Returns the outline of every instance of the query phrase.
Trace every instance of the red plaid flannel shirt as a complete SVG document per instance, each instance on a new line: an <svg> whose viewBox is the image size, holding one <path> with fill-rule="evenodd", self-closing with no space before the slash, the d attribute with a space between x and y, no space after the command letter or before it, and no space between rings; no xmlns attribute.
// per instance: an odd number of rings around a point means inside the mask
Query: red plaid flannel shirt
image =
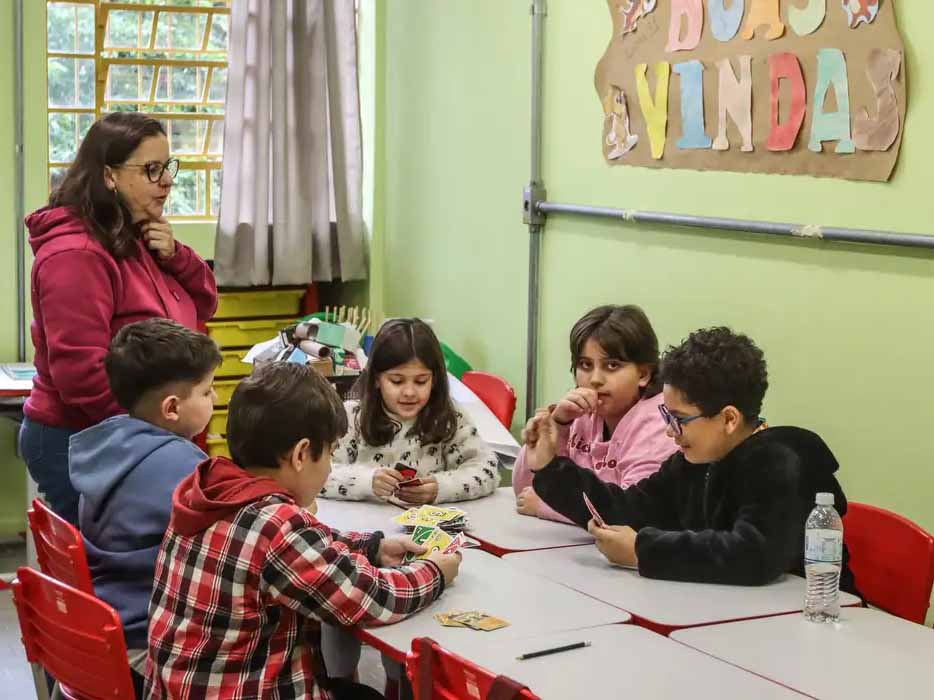
<svg viewBox="0 0 934 700"><path fill-rule="evenodd" d="M244 507L231 518L221 520L193 537L181 536L170 528L160 548L150 609L149 650L146 672L147 697L151 700L208 698L220 700L309 698L327 700L332 696L315 680L325 673L320 648L320 621L346 626L394 623L434 601L443 591L443 578L435 564L423 561L395 569L377 568L367 559L366 550L377 545L372 534L334 532L296 504L273 494Z"/></svg>

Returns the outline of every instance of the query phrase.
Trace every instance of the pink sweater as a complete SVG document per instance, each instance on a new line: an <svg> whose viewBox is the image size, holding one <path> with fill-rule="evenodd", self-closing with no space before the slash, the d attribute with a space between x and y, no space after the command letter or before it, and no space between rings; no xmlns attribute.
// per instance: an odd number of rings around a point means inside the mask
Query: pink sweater
<svg viewBox="0 0 934 700"><path fill-rule="evenodd" d="M604 420L593 414L582 416L568 426L561 426L559 438L559 455L568 457L581 467L594 471L601 480L626 488L649 476L659 469L661 463L678 448L673 440L666 435L666 425L657 408L664 400L660 393L653 397L641 400L627 412L617 426L609 441L603 441ZM516 495L532 484L533 474L526 464L526 447L522 447L513 468L512 483ZM541 501L537 517L564 522L570 522Z"/></svg>

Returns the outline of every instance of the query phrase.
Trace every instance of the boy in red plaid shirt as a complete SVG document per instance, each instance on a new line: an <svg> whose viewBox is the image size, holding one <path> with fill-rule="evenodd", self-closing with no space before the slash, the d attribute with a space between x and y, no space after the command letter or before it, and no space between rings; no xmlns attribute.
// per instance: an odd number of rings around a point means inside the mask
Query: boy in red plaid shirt
<svg viewBox="0 0 934 700"><path fill-rule="evenodd" d="M314 501L329 473L331 449L346 429L346 416L336 392L325 379L306 366L290 363L272 363L259 367L236 388L229 407L228 442L233 459L208 458L174 491L171 521L158 557L151 605L146 683L147 697L155 700L189 698L246 699L299 698L328 699L380 697L376 691L328 678L320 650L320 622L349 626L394 623L432 603L456 576L461 556L434 553L427 559L401 566L406 551L423 552L409 537L384 539L382 533L337 533L312 515Z"/></svg>

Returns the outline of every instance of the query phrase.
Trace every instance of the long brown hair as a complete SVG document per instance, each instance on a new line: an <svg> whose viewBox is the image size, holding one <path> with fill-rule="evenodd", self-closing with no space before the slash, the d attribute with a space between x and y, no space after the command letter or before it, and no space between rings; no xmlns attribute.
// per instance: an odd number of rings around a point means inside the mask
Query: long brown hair
<svg viewBox="0 0 934 700"><path fill-rule="evenodd" d="M106 115L91 126L79 148L74 162L69 168L61 183L51 194L49 204L54 207L69 207L85 222L91 233L115 259L133 256L138 249L135 230L130 212L117 193L109 190L104 183L105 166L116 167L124 164L144 139L167 134L159 121L138 112L115 112Z"/></svg>
<svg viewBox="0 0 934 700"><path fill-rule="evenodd" d="M379 374L417 359L432 373L432 387L428 402L419 413L411 432L425 444L433 444L451 440L457 429L456 412L451 401L444 358L438 339L426 323L416 318L392 319L383 324L373 341L367 367L356 384L355 393L360 396L360 428L363 438L369 445L378 446L391 442L400 427L385 411L377 382Z"/></svg>
<svg viewBox="0 0 934 700"><path fill-rule="evenodd" d="M569 341L572 361L570 370L574 373L587 340L593 338L609 357L620 361L647 365L651 372L649 384L640 389L641 397L648 398L656 395L662 390L659 378L659 353L657 336L647 316L638 305L604 305L591 310L575 323L570 333Z"/></svg>

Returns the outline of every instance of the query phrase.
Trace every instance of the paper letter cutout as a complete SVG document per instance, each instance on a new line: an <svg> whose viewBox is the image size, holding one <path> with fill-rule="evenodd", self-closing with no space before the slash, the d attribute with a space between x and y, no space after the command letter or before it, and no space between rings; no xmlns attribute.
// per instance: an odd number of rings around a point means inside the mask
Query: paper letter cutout
<svg viewBox="0 0 934 700"><path fill-rule="evenodd" d="M745 6L745 0L732 0L730 8L726 10L725 3L729 0L709 0L708 9L711 31L717 40L724 43L733 39L741 27Z"/></svg>
<svg viewBox="0 0 934 700"><path fill-rule="evenodd" d="M703 8L701 0L671 0L671 14L668 41L665 51L670 52L685 50L694 50L700 42L703 23ZM687 19L687 26L686 35L682 41L681 36L682 17Z"/></svg>
<svg viewBox="0 0 934 700"><path fill-rule="evenodd" d="M725 58L718 62L719 72L719 84L718 97L719 111L718 134L712 145L714 150L728 150L730 146L727 135L727 113L732 118L740 133L743 141L741 151L750 152L754 150L752 140L752 98L751 55L739 55L741 79L737 81L729 59Z"/></svg>
<svg viewBox="0 0 934 700"><path fill-rule="evenodd" d="M763 25L769 25L769 29L766 35L766 39L773 40L783 36L785 27L780 18L779 9L779 0L752 0L752 5L748 16L741 32L741 37L745 40L749 40L754 37L757 29Z"/></svg>
<svg viewBox="0 0 934 700"><path fill-rule="evenodd" d="M839 141L834 152L841 154L854 152L855 148L851 139L848 83L845 59L843 53L838 49L818 49L817 54L817 85L815 91L811 132L808 148L814 152L822 152L822 141ZM828 89L832 86L835 93L838 111L832 113L824 113L824 106Z"/></svg>
<svg viewBox="0 0 934 700"><path fill-rule="evenodd" d="M827 0L808 0L807 6L803 8L797 7L793 4L788 7L788 22L791 27L798 36L803 36L811 34L819 28L825 19L826 13L826 4Z"/></svg>
<svg viewBox="0 0 934 700"><path fill-rule="evenodd" d="M878 116L874 119L870 118L867 108L858 109L854 120L853 133L853 140L857 148L864 151L886 151L894 144L899 132L900 122L897 97L893 87L900 70L901 52L890 49L873 49L868 56L867 73L874 88L877 104Z"/></svg>
<svg viewBox="0 0 934 700"><path fill-rule="evenodd" d="M698 60L674 64L674 70L680 77L680 93L682 128L682 137L677 143L678 149L707 149L711 147L712 141L705 132L704 111L703 76L704 65Z"/></svg>
<svg viewBox="0 0 934 700"><path fill-rule="evenodd" d="M638 141L638 136L631 133L629 117L625 95L621 89L614 85L609 88L603 102L605 117L606 144L610 149L606 156L608 160L617 160L631 150Z"/></svg>
<svg viewBox="0 0 934 700"><path fill-rule="evenodd" d="M639 20L656 8L657 0L626 0L619 6L618 11L623 18L623 28L621 34L622 35L635 31Z"/></svg>
<svg viewBox="0 0 934 700"><path fill-rule="evenodd" d="M856 28L861 24L873 22L879 11L879 0L842 0L842 5L847 15L848 23L850 28Z"/></svg>
<svg viewBox="0 0 934 700"><path fill-rule="evenodd" d="M771 151L787 151L793 148L804 121L806 106L806 92L803 74L798 58L793 53L776 53L769 56L770 74L771 123L770 133L767 142L767 148ZM779 109L780 79L790 80L791 94L791 103L788 121L783 125L779 124L780 113Z"/></svg>
<svg viewBox="0 0 934 700"><path fill-rule="evenodd" d="M667 122L668 96L670 77L670 66L668 62L663 61L655 64L656 81L655 100L651 97L646 76L647 64L638 64L634 69L640 105L649 137L652 157L656 159L661 159L665 149Z"/></svg>

